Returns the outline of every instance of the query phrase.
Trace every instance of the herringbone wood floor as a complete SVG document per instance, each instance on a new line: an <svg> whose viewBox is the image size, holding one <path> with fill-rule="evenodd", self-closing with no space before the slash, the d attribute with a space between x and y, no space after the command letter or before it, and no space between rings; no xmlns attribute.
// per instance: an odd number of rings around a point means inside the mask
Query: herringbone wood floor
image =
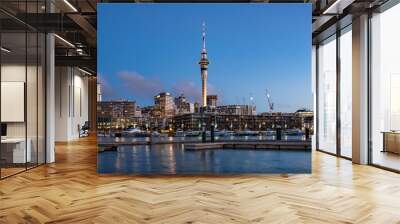
<svg viewBox="0 0 400 224"><path fill-rule="evenodd" d="M400 175L368 166L351 165L351 162L318 152L313 152L313 175L253 175L218 177L212 176L160 177L144 177L97 175L96 170L96 141L93 137L80 141L57 145L57 163L40 167L10 178L0 181L0 223L180 223L351 223L400 223Z"/></svg>

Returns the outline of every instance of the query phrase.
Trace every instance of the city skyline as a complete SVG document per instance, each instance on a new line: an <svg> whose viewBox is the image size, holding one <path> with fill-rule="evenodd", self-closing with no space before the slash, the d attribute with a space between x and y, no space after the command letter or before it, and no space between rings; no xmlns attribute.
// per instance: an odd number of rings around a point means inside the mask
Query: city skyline
<svg viewBox="0 0 400 224"><path fill-rule="evenodd" d="M123 7L116 5L100 5L99 13L105 13L104 21L99 21L99 43L102 47L99 53L99 80L102 86L104 100L122 99L135 101L142 106L152 105L154 96L162 92L169 92L176 97L183 94L192 102L202 104L200 71L198 65L202 48L202 23L207 22L207 52L211 58L208 73L208 95L218 95L218 104L253 104L249 98L253 98L258 113L268 111L265 90L269 88L275 105L275 111L289 112L302 108L311 108L312 102L310 87L311 42L304 45L304 39L311 41L311 37L306 35L290 33L280 27L292 21L279 14L280 6L254 7L247 5L239 11L235 5L203 4L197 6L182 4L162 6L157 5L151 6L135 6ZM289 14L300 23L308 21L310 7L288 7ZM119 22L126 21L126 16L136 22L132 29L126 30L127 25ZM129 43L120 43L119 39L132 35ZM237 18L239 13L250 17L241 21ZM225 11L223 19L215 17L221 10ZM281 22L278 26L270 21L272 17ZM281 66L284 62L292 66ZM112 23L106 18L113 17ZM292 45L296 45L296 49L290 49ZM156 38L161 35L167 38Z"/></svg>

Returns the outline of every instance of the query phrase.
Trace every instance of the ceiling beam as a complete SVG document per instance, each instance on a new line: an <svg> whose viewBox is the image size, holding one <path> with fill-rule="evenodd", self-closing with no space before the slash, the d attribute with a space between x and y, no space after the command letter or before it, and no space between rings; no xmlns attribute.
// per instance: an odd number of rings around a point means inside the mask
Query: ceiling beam
<svg viewBox="0 0 400 224"><path fill-rule="evenodd" d="M86 18L79 14L68 14L68 17L72 20L79 26L83 29L82 30L91 38L87 38L86 41L92 46L96 46L97 31L96 28L91 25Z"/></svg>
<svg viewBox="0 0 400 224"><path fill-rule="evenodd" d="M93 71L97 71L96 66L97 68L97 61L95 57L87 56L55 56L55 65L58 66L65 66L82 67L86 67L92 70Z"/></svg>

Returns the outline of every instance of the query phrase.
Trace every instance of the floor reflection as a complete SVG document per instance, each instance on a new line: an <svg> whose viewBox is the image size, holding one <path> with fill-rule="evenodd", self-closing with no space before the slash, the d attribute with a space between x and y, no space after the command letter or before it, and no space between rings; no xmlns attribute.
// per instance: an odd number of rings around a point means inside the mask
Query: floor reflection
<svg viewBox="0 0 400 224"><path fill-rule="evenodd" d="M376 164L381 166L386 167L397 170L400 170L400 155L394 153L388 152L375 151L373 155L373 164Z"/></svg>

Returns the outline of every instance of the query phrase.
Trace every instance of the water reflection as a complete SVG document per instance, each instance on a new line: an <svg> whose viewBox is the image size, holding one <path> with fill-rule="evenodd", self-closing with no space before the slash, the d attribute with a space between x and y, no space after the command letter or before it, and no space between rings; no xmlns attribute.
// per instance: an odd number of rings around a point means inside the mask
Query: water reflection
<svg viewBox="0 0 400 224"><path fill-rule="evenodd" d="M192 151L185 151L182 144L163 144L157 145L120 146L117 151L100 152L98 156L98 173L117 173L140 174L196 174L263 173L311 173L311 151L271 150L228 149Z"/></svg>

